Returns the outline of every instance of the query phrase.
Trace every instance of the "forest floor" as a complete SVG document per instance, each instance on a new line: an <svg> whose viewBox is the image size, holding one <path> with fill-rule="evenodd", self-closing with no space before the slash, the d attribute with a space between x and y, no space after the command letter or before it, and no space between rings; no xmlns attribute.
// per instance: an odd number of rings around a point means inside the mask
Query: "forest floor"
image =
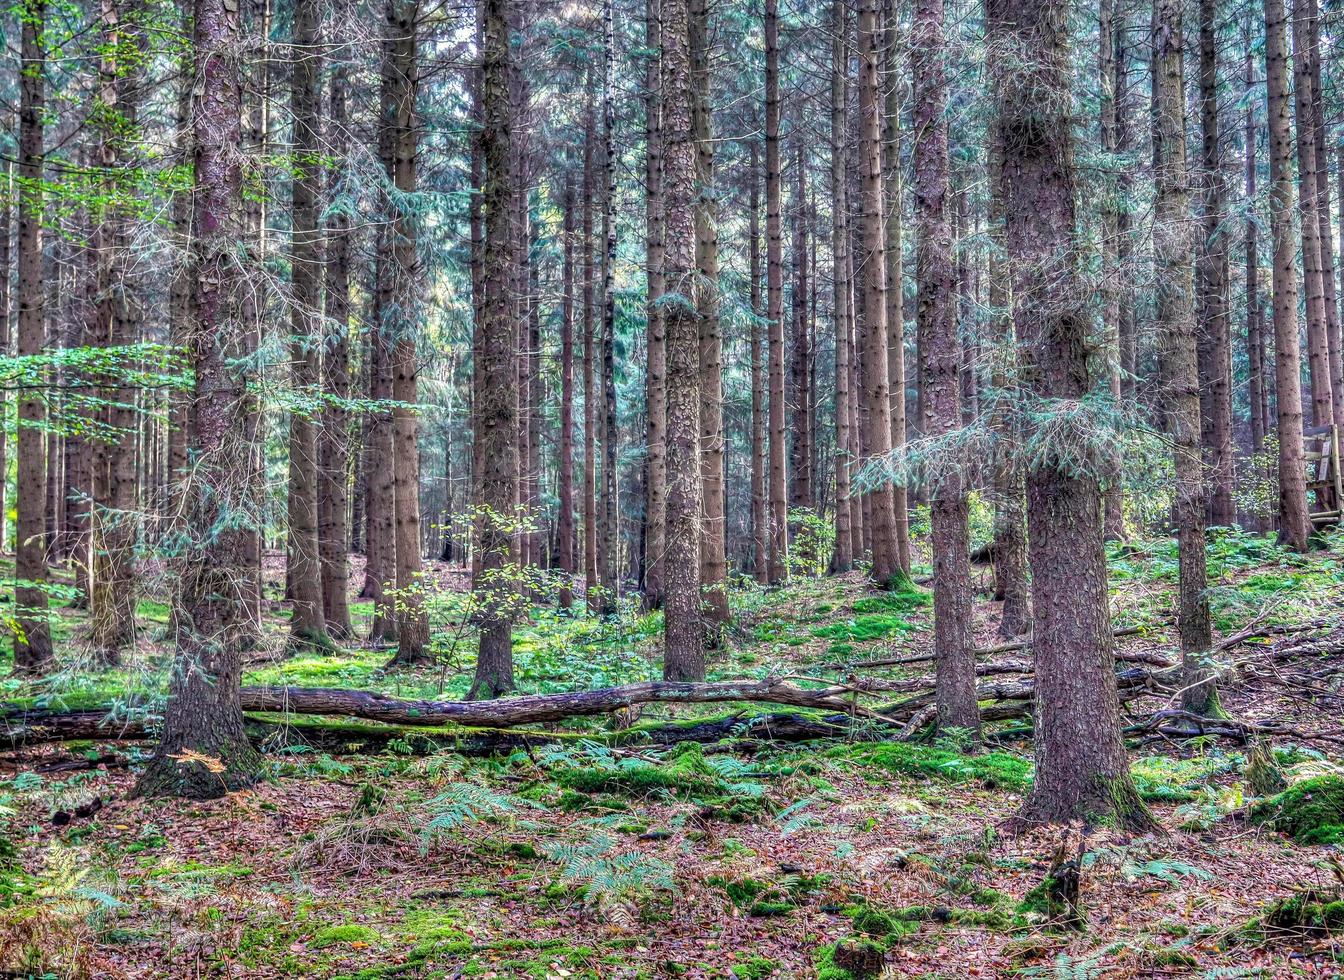
<svg viewBox="0 0 1344 980"><path fill-rule="evenodd" d="M1134 775L1162 830L1142 837L1081 826L1014 833L1006 827L1031 779L1030 746L1018 721L990 726L992 749L967 755L953 745L864 741L869 729L856 722L852 738L791 745L649 747L630 734L653 720L723 717L726 709L665 707L546 729L569 737L507 756L473 759L400 738L383 755L330 754L290 743L268 755L271 776L253 790L205 804L127 799L146 745L69 743L0 755L0 975L146 977L823 977L861 977L864 958L893 978L1340 976L1344 873L1335 844L1302 844L1257 822L1248 747L1213 737L1178 739L1136 729L1131 742ZM1291 556L1259 536L1226 533L1210 546L1210 594L1217 630L1224 638L1253 627L1269 633L1226 650L1223 706L1239 722L1274 722L1320 738L1277 739L1270 760L1291 781L1330 780L1344 772L1338 749L1344 577L1336 550ZM927 597L894 601L852 575L735 592L736 621L710 677L839 676L827 665L929 653L932 639ZM474 640L455 625L460 573L438 568L445 589L432 602L442 666L386 673L388 651L357 648L283 658L283 605L267 601L268 632L243 682L341 686L415 696L460 697L469 683ZM518 683L527 691L574 690L657 677L660 618L628 611L603 623L538 608L518 632ZM142 601L142 643L124 670L98 674L79 663L85 613L60 607L58 635L70 667L40 686L0 679L0 699L54 707L151 705L164 689L167 607ZM1126 655L1172 655L1175 546L1162 540L1112 550L1115 625L1143 628L1117 641ZM1048 922L1040 886L1059 852L1082 857L1083 930ZM1310 686L1277 683L1274 629L1316 622ZM1125 707L1136 724L1170 700L1157 692ZM979 602L979 643L994 643L997 608ZM917 675L928 664L864 671L890 680ZM744 722L766 707L728 706Z"/></svg>

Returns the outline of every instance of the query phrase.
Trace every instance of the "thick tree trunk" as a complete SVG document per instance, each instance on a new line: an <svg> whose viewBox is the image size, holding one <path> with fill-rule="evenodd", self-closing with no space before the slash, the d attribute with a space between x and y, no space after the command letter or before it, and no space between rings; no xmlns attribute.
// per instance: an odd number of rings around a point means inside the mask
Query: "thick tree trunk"
<svg viewBox="0 0 1344 980"><path fill-rule="evenodd" d="M349 527L347 522L349 451L348 414L341 402L349 399L351 387L350 357L351 311L350 302L352 233L349 212L343 207L332 208L326 224L326 308L325 352L322 364L324 393L334 400L323 405L318 436L319 474L319 547L323 616L328 632L339 640L353 637L348 600L348 577ZM348 104L350 81L348 65L340 59L334 64L330 80L328 145L337 167L328 171L327 198L332 199L347 193L345 169L349 138Z"/></svg>
<svg viewBox="0 0 1344 980"><path fill-rule="evenodd" d="M1279 454L1279 541L1299 551L1306 551L1310 527L1306 501L1297 291L1293 229L1292 141L1288 81L1286 18L1283 0L1265 0L1266 71L1270 164L1270 220L1273 245L1273 306Z"/></svg>
<svg viewBox="0 0 1344 980"><path fill-rule="evenodd" d="M1202 406L1202 436L1209 521L1216 526L1232 526L1237 519L1232 494L1235 466L1233 442L1231 346L1228 286L1228 238L1221 229L1226 217L1226 182L1223 167L1218 100L1218 62L1216 30L1216 0L1199 0L1199 90L1202 144L1201 160L1202 218L1202 244L1198 252L1198 362L1199 396Z"/></svg>
<svg viewBox="0 0 1344 980"><path fill-rule="evenodd" d="M662 192L661 0L646 0L646 35L647 59L645 81L646 140L646 264L647 268L646 433L647 460L645 518L644 604L650 610L660 608L663 600L666 473L666 341L661 298L664 292L663 243L664 206Z"/></svg>
<svg viewBox="0 0 1344 980"><path fill-rule="evenodd" d="M780 117L778 17L778 0L765 0L764 21L765 57L765 159L768 345L769 379L769 529L770 538L768 584L779 584L788 576L788 508L786 458L785 343L784 339L782 197L779 133Z"/></svg>
<svg viewBox="0 0 1344 980"><path fill-rule="evenodd" d="M915 90L914 127L921 135L914 148L913 165L917 228L919 297L917 314L923 377L929 409L929 436L950 436L960 425L959 386L960 349L955 301L954 262L948 212L949 172L943 0L916 0L912 33L912 72ZM961 467L955 462L935 470L930 489L938 723L941 729L961 729L978 742L980 721L975 692L974 656L971 647L972 599L969 565L968 501Z"/></svg>
<svg viewBox="0 0 1344 980"><path fill-rule="evenodd" d="M316 0L299 0L294 8L291 110L294 122L291 194L291 382L297 405L290 415L287 568L292 611L290 642L300 648L330 646L325 623L320 559L318 549L318 487L317 420L306 405L312 401L320 380L320 247L317 214L320 167L314 162L319 149L319 124L321 59L318 37L320 14Z"/></svg>
<svg viewBox="0 0 1344 980"><path fill-rule="evenodd" d="M511 627L516 614L517 586L510 572L513 561L512 529L519 471L517 435L517 398L512 379L516 378L517 336L512 317L509 289L514 215L512 160L513 122L509 94L511 59L508 22L508 0L484 0L481 148L485 171L482 200L485 219L485 238L482 256L483 295L474 355L483 366L473 414L474 436L481 453L480 518L477 527L481 570L475 581L480 632L479 651L471 699L491 699L514 690Z"/></svg>
<svg viewBox="0 0 1344 980"><path fill-rule="evenodd" d="M1175 494L1174 513L1179 545L1179 585L1178 620L1186 678L1182 699L1185 709L1202 713L1217 707L1216 690L1207 661L1212 644L1208 599L1205 542L1206 501L1200 437L1200 377L1192 287L1195 224L1190 205L1190 176L1187 164L1183 36L1180 0L1155 0L1152 15L1153 124L1155 193L1153 237L1157 268L1156 325L1163 415L1174 450ZM1221 300L1206 293L1203 306L1205 335L1212 325L1207 319ZM1208 291L1210 270L1206 266L1201 284ZM1201 63L1202 79L1210 67Z"/></svg>
<svg viewBox="0 0 1344 980"><path fill-rule="evenodd" d="M711 648L720 646L722 629L730 620L727 586L722 344L723 339L719 308L718 215L716 197L711 90L711 57L708 0L690 0L688 13L693 97L692 115L696 154L695 249L698 288L700 397L699 431L703 514L700 581L706 642Z"/></svg>
<svg viewBox="0 0 1344 980"><path fill-rule="evenodd" d="M696 144L693 121L695 96L689 35L690 15L688 0L664 0L662 66L664 158L663 192L666 205L666 247L665 260L667 301L665 305L667 369L667 471L664 660L664 679L670 681L702 680L705 674L700 587L701 466L699 457L700 395L700 291L695 261Z"/></svg>
<svg viewBox="0 0 1344 980"><path fill-rule="evenodd" d="M190 355L195 379L189 450L194 463L184 494L186 533L174 565L178 614L174 619L176 649L161 737L155 755L135 786L136 795L214 798L254 782L262 762L244 732L240 695L242 638L249 628L245 579L247 550L237 515L246 513L246 488L238 476L249 472L254 429L245 416L257 407L246 391L253 362L252 331L236 329L248 284L246 269L238 265L236 243L242 232L241 84L235 55L239 32L237 5L226 0L196 0L194 22L197 84L192 99L195 169L192 226L192 283Z"/></svg>
<svg viewBox="0 0 1344 980"><path fill-rule="evenodd" d="M22 19L19 129L18 356L40 356L45 342L43 259L42 251L45 85L45 52L42 47L46 10L45 0L25 0ZM27 390L18 399L17 517L14 664L17 673L42 674L55 664L48 618L46 546L47 464L45 453L45 404L39 391Z"/></svg>
<svg viewBox="0 0 1344 980"><path fill-rule="evenodd" d="M1027 472L1027 507L1034 618L1036 776L1021 817L1029 822L1110 819L1124 826L1147 827L1151 822L1129 774L1128 759L1121 740L1099 486L1095 475L1077 472L1046 457ZM1079 262L1071 117L1068 6L1058 0L991 0L987 8L988 43L1003 54L995 63L994 94L1004 155L1002 176L1007 254L1013 269L1014 313L1026 396L1034 402L1033 416L1073 413L1090 386L1086 351L1090 324L1080 300L1083 288Z"/></svg>
<svg viewBox="0 0 1344 980"><path fill-rule="evenodd" d="M876 0L862 0L858 9L859 115L860 204L864 262L862 370L864 402L866 406L864 451L866 458L885 458L891 451L890 395L888 382L886 276L881 127L878 76L878 29ZM893 489L888 482L873 486L865 495L871 500L872 579L882 587L890 586L901 571L897 549Z"/></svg>

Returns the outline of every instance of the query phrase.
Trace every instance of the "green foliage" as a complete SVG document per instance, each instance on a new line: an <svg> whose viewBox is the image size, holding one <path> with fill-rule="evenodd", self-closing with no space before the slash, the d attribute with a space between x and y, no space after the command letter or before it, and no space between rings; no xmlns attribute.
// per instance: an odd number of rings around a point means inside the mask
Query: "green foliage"
<svg viewBox="0 0 1344 980"><path fill-rule="evenodd" d="M538 808L538 804L518 797L505 795L475 783L454 781L426 805L428 819L420 833L424 847L440 834L456 830L468 823L483 819L511 817L521 808Z"/></svg>
<svg viewBox="0 0 1344 980"><path fill-rule="evenodd" d="M838 622L813 630L813 635L822 638L860 642L867 642L887 638L898 633L906 633L914 630L914 626L900 617L887 613L865 614L847 622Z"/></svg>
<svg viewBox="0 0 1344 980"><path fill-rule="evenodd" d="M738 980L763 980L774 975L781 968L774 960L754 954L750 959L734 965L731 969L732 976Z"/></svg>
<svg viewBox="0 0 1344 980"><path fill-rule="evenodd" d="M865 980L878 975L885 960L886 950L882 944L868 938L852 938L821 946L814 955L814 963L818 980Z"/></svg>
<svg viewBox="0 0 1344 980"><path fill-rule="evenodd" d="M338 945L350 945L356 943L372 945L380 940L380 935L370 927L356 924L345 924L319 929L313 936L309 944L315 949L321 949Z"/></svg>
<svg viewBox="0 0 1344 980"><path fill-rule="evenodd" d="M587 839L576 843L544 843L541 849L545 856L560 866L554 882L583 897L588 904L607 904L644 896L653 891L676 891L673 868L664 862L635 850L620 850L618 841L598 830Z"/></svg>
<svg viewBox="0 0 1344 980"><path fill-rule="evenodd" d="M872 743L836 746L826 751L826 757L857 765L873 767L892 773L923 779L936 778L956 782L978 780L988 788L999 787L1019 792L1029 788L1033 766L1024 759L1002 752L990 752L973 755L964 755L938 748L908 743Z"/></svg>
<svg viewBox="0 0 1344 980"><path fill-rule="evenodd" d="M1287 834L1301 844L1328 844L1344 842L1344 776L1327 774L1314 777L1295 784L1282 792L1255 805L1250 812L1254 822Z"/></svg>

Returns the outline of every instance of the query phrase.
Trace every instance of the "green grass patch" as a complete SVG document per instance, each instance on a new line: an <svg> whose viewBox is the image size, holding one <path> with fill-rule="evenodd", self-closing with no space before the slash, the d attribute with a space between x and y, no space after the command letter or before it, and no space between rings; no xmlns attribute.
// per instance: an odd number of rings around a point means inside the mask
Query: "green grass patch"
<svg viewBox="0 0 1344 980"><path fill-rule="evenodd" d="M965 755L935 747L905 743L870 743L836 746L826 751L825 757L920 779L941 779L953 782L979 781L988 788L1002 788L1018 792L1025 791L1031 783L1032 765L1024 759L1007 753L989 752L973 755Z"/></svg>

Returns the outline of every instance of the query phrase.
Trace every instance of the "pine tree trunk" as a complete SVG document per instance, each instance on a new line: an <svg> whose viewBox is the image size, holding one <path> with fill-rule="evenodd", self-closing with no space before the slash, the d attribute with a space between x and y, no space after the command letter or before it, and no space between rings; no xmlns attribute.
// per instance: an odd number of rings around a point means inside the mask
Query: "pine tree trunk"
<svg viewBox="0 0 1344 980"><path fill-rule="evenodd" d="M324 393L334 400L323 405L318 436L319 474L319 549L323 616L328 632L339 640L353 637L348 601L349 528L347 524L349 451L348 413L341 403L350 398L350 304L352 232L348 210L336 206L327 218L325 267L327 335L322 363ZM336 60L330 78L328 147L337 167L328 171L327 198L332 201L352 191L346 186L345 157L349 148L349 66L342 60Z"/></svg>
<svg viewBox="0 0 1344 980"><path fill-rule="evenodd" d="M316 0L297 0L294 9L291 109L293 116L293 177L291 183L291 384L299 406L312 401L320 380L320 246L317 216L320 169L315 160L319 150L320 65L319 12ZM296 407L290 416L287 573L292 601L290 643L299 648L324 648L331 645L326 633L318 541L318 485L317 420L308 408Z"/></svg>
<svg viewBox="0 0 1344 980"><path fill-rule="evenodd" d="M1119 322L1123 312L1119 286L1125 273L1118 266L1121 196L1119 183L1113 171L1108 171L1102 206L1102 275L1109 384L1112 399L1118 406L1123 396L1123 371ZM1100 0L1098 30L1099 48L1100 132L1102 148L1112 161L1118 159L1118 127L1115 79L1117 71L1116 52L1115 0ZM1123 460L1117 443L1114 461L1116 474L1104 491L1104 526L1107 540L1125 540Z"/></svg>
<svg viewBox="0 0 1344 980"><path fill-rule="evenodd" d="M948 214L949 172L943 0L917 0L911 34L912 72L916 97L913 112L914 128L922 136L914 145L913 169L917 227L917 277L920 285L917 314L922 369L929 408L929 436L949 436L960 427L958 330L951 228ZM933 553L934 635L938 724L942 730L959 729L978 742L980 722L975 687L975 659L971 643L972 601L969 561L968 501L961 467L956 463L936 469L931 480L931 548Z"/></svg>
<svg viewBox="0 0 1344 980"><path fill-rule="evenodd" d="M595 113L590 110L584 143L584 162L582 228L583 270L584 466L584 536L583 557L585 573L585 600L589 613L599 613L602 607L599 579L597 473L598 377L596 358L599 345L595 336L595 282L593 200L594 196L596 132L593 120Z"/></svg>
<svg viewBox="0 0 1344 980"><path fill-rule="evenodd" d="M1221 230L1226 217L1226 189L1221 143L1217 87L1218 67L1215 0L1199 0L1199 83L1202 139L1201 180L1203 215L1202 247L1198 250L1198 351L1199 397L1202 404L1202 442L1206 469L1208 516L1213 526L1232 526L1237 519L1231 491L1235 473L1233 441L1230 317L1228 297L1228 240Z"/></svg>
<svg viewBox="0 0 1344 980"><path fill-rule="evenodd" d="M481 362L481 380L473 413L474 435L482 460L479 507L485 512L478 525L481 572L474 582L479 604L480 646L470 699L494 698L514 690L511 632L517 591L509 571L513 558L512 533L519 467L517 448L516 341L509 284L511 272L515 213L512 162L513 121L509 95L510 51L507 0L484 0L482 99L483 127L480 138L485 175L482 198L485 223L482 268L483 295L475 355Z"/></svg>
<svg viewBox="0 0 1344 980"><path fill-rule="evenodd" d="M833 0L831 19L832 40L830 146L831 159L833 320L835 353L834 405L836 438L835 469L835 546L831 570L839 575L853 569L849 468L853 457L849 411L850 389L850 333L849 284L846 278L849 229L845 159L848 76L848 10L845 0Z"/></svg>
<svg viewBox="0 0 1344 980"><path fill-rule="evenodd" d="M888 379L886 301L886 278L882 157L878 69L878 31L876 0L861 0L858 12L859 91L860 209L865 267L864 273L862 366L864 402L867 410L864 453L869 458L885 458L891 450L890 397ZM877 486L864 495L871 499L872 579L882 587L890 586L901 572L895 532L894 496L890 483Z"/></svg>
<svg viewBox="0 0 1344 980"><path fill-rule="evenodd" d="M558 478L558 515L557 519L558 561L562 577L558 599L561 608L568 609L573 606L573 583L576 570L575 541L573 461L574 353L573 335L574 313L574 264L575 210L573 174L566 173L562 201L563 225L562 309L560 322L561 378L559 453L557 464Z"/></svg>
<svg viewBox="0 0 1344 980"><path fill-rule="evenodd" d="M1121 739L1099 484L1096 475L1069 469L1046 460L1027 472L1027 509L1034 620L1036 775L1021 816L1027 822L1110 819L1123 826L1146 827L1152 823L1129 775L1127 754ZM1012 292L1024 394L1033 404L1033 414L1072 412L1090 387L1086 350L1091 323L1082 312L1071 117L1068 6L1060 0L991 0L986 11L988 43L1003 54L994 64L994 95L1004 155L1002 175L1007 260L1013 269Z"/></svg>
<svg viewBox="0 0 1344 980"><path fill-rule="evenodd" d="M1269 425L1266 411L1264 362L1265 350L1263 335L1263 310L1259 287L1258 220L1255 211L1257 172L1257 147L1259 135L1255 117L1255 101L1247 100L1244 138L1245 158L1245 193L1247 216L1245 231L1245 291L1248 380L1248 410L1251 433L1251 451L1256 457L1262 452ZM1243 33L1243 43L1245 50L1244 83L1246 91L1253 91L1255 80L1254 61L1250 41L1251 32L1249 22ZM1257 527L1260 522L1260 514L1251 517Z"/></svg>
<svg viewBox="0 0 1344 980"><path fill-rule="evenodd" d="M11 245L13 226L12 202L15 198L13 161L5 164L5 199L0 204L0 356L7 357L12 356L12 322L10 281L13 270ZM6 554L8 546L7 490L8 459L7 427L4 422L8 414L8 393L0 390L0 474L5 474L5 478L0 480L0 554Z"/></svg>
<svg viewBox="0 0 1344 980"><path fill-rule="evenodd" d="M766 375L765 354L762 343L761 264L760 195L760 153L758 143L754 140L750 141L749 197L749 292L752 317L749 330L751 386L751 521L752 565L755 581L762 585L768 584L769 568L769 531L768 495L766 483Z"/></svg>
<svg viewBox="0 0 1344 980"><path fill-rule="evenodd" d="M767 578L768 584L780 584L786 579L788 566L788 490L786 468L787 451L783 290L782 194L779 134L780 114L778 26L778 0L765 0L764 23L766 68L765 91L765 160L768 348L769 378L769 565Z"/></svg>
<svg viewBox="0 0 1344 980"><path fill-rule="evenodd" d="M242 89L235 56L239 33L237 5L227 0L196 0L194 22L197 84L192 101L195 168L192 225L191 357L194 381L189 449L194 465L184 490L183 551L174 559L175 604L183 613L173 619L176 649L161 737L154 756L134 788L135 795L212 799L256 781L262 761L245 736L240 698L241 654L244 635L250 631L246 577L248 558L244 532L234 521L246 508L248 489L239 477L250 473L252 427L245 415L257 408L246 389L252 357L253 331L234 329L243 309L247 270L237 264L237 242L243 233L241 147Z"/></svg>
<svg viewBox="0 0 1344 980"><path fill-rule="evenodd" d="M1178 534L1179 562L1178 624L1185 674L1182 695L1184 709L1202 714L1217 709L1216 689L1208 663L1211 640L1204 531L1206 506L1200 432L1200 377L1196 326L1192 290L1195 224L1190 205L1191 181L1187 163L1183 36L1180 0L1155 0L1152 14L1153 118L1155 198L1153 225L1154 258L1157 264L1156 325L1163 414L1174 450L1175 500L1173 511ZM1207 266L1201 279L1205 291L1203 332L1206 337L1212 325L1207 318L1220 300L1208 295L1210 270ZM1212 69L1201 56L1201 85Z"/></svg>
<svg viewBox="0 0 1344 980"><path fill-rule="evenodd" d="M719 309L718 219L711 94L711 57L708 0L690 0L688 10L692 92L692 121L696 155L695 246L698 289L696 293L699 330L700 411L699 422L703 522L700 546L702 611L708 646L720 646L722 628L730 619L727 586L722 347L723 341Z"/></svg>
<svg viewBox="0 0 1344 980"><path fill-rule="evenodd" d="M793 206L790 220L793 228L792 243L792 267L793 279L790 326L788 340L788 385L786 400L789 410L789 427L791 435L787 465L789 480L789 511L796 512L809 507L811 498L810 461L807 424L807 386L809 353L807 341L807 265L806 162L801 137L797 144ZM794 129L801 135L801 125Z"/></svg>
<svg viewBox="0 0 1344 980"><path fill-rule="evenodd" d="M602 614L616 614L619 595L620 559L617 405L614 376L616 292L615 266L617 245L616 208L615 79L614 0L605 0L603 7L604 38L603 53L602 113L603 167L604 181L602 227L604 246L602 256L602 373L601 377L602 489L601 541L599 555L602 590Z"/></svg>
<svg viewBox="0 0 1344 980"><path fill-rule="evenodd" d="M647 450L644 606L650 610L661 608L663 596L666 471L666 442L665 431L666 397L665 381L666 361L663 313L660 303L664 290L662 169L661 94L661 0L646 0L646 53L645 98L646 124L646 259L648 288L646 374Z"/></svg>
<svg viewBox="0 0 1344 980"><path fill-rule="evenodd" d="M18 356L40 356L45 342L43 261L42 246L45 86L46 56L41 44L47 10L45 0L24 0L21 36L20 111L19 115ZM46 545L47 463L45 452L45 405L39 391L27 390L18 397L18 436L15 616L18 627L14 640L14 666L17 673L36 674L46 673L54 664L46 593L42 587L47 579Z"/></svg>
<svg viewBox="0 0 1344 980"><path fill-rule="evenodd" d="M687 0L664 0L662 63L665 229L667 396L667 475L664 625L664 680L703 681L705 671L700 586L701 465L699 460L700 366L700 290L695 261L696 141L693 121L695 96L689 35L691 16Z"/></svg>
<svg viewBox="0 0 1344 980"><path fill-rule="evenodd" d="M1306 500L1297 290L1293 228L1292 143L1284 0L1265 0L1266 75L1270 165L1270 220L1273 249L1273 308L1278 426L1279 542L1300 551L1306 551L1310 526Z"/></svg>
<svg viewBox="0 0 1344 980"><path fill-rule="evenodd" d="M906 443L907 417L907 384L905 364L903 225L904 191L900 157L902 141L900 117L903 88L901 81L897 42L899 26L896 9L888 3L884 8L885 25L884 64L886 83L883 163L885 200L887 209L886 233L887 337L892 449L901 453ZM892 485L897 551L901 569L908 574L910 567L908 487L903 482Z"/></svg>

